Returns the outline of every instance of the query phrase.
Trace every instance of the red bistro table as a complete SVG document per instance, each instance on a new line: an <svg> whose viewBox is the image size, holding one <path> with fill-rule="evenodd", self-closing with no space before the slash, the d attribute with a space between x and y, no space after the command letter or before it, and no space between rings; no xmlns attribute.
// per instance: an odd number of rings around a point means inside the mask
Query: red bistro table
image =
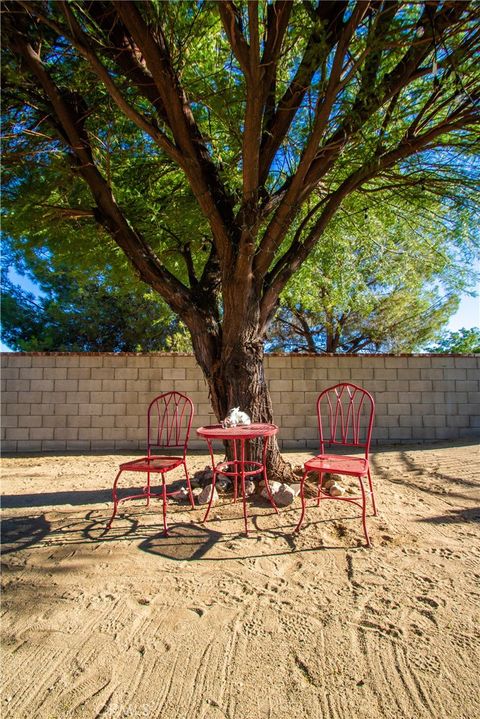
<svg viewBox="0 0 480 719"><path fill-rule="evenodd" d="M270 501L276 512L278 513L268 482L266 467L266 459L267 447L269 438L277 434L279 428L273 424L251 423L253 424L225 428L220 425L216 425L201 427L196 430L198 435L204 438L207 442L211 458L213 471L212 490L209 503L203 521L207 520L212 504L217 473L220 473L233 478L234 486L234 493L233 502L237 500L237 484L240 477L245 527L245 531L248 536L246 500L245 491L245 478L262 473ZM217 464L214 457L213 446L213 440L229 441L233 445L233 458L229 461L225 460ZM249 440L262 438L262 462L245 459L245 442Z"/></svg>

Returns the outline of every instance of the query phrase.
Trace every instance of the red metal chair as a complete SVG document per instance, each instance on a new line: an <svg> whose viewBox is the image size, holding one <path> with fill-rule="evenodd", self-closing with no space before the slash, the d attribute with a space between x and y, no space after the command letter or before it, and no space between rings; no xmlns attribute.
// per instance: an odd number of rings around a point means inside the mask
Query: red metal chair
<svg viewBox="0 0 480 719"><path fill-rule="evenodd" d="M369 461L369 453L375 408L373 397L365 389L350 383L341 383L322 391L317 400L317 413L321 454L305 462L300 494L302 503L302 509L300 519L294 531L299 531L305 514L305 505L304 484L308 473L314 471L318 473L317 506L325 499L345 501L355 504L361 508L363 527L367 546L371 546L366 524L366 514L367 494L371 496L374 516L377 514ZM359 480L360 496L331 496L322 489L322 481L324 473L331 473L355 477ZM364 448L364 457L341 454L325 454L325 445L330 446L355 447ZM364 477L368 477L368 490L364 485Z"/></svg>
<svg viewBox="0 0 480 719"><path fill-rule="evenodd" d="M167 496L171 496L174 492L167 492L165 477L166 473L180 466L184 467L191 507L195 507L186 462L186 451L194 412L193 403L187 396L175 391L171 391L158 396L150 403L147 413L147 456L129 461L121 464L113 485L113 496L114 508L112 516L107 526L108 531L116 514L119 503L134 499L146 498L146 506L149 506L151 497L163 498L163 514L164 534L167 535L168 531L166 520ZM147 483L142 492L119 498L117 492L117 487L120 476L125 471L147 473ZM151 474L161 474L162 492L153 492L151 486ZM183 449L182 456L173 456L166 454L158 454L159 450L178 447Z"/></svg>

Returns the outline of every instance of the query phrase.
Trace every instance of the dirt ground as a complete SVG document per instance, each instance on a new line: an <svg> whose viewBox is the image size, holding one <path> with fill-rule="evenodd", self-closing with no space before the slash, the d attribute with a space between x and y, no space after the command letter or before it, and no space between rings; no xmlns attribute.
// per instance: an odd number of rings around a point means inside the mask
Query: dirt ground
<svg viewBox="0 0 480 719"><path fill-rule="evenodd" d="M173 501L169 507L170 538L162 537L160 503L123 505L109 533L103 532L111 511L110 492L117 467L126 455L63 455L8 457L3 460L3 558L2 643L3 677L2 716L6 719L89 719L95 717L160 717L164 719L422 719L472 719L479 716L479 628L480 624L479 451L475 445L433 445L386 448L373 453L373 475L380 515L367 518L373 547L364 549L357 508L330 500L317 509L310 503L301 534L291 535L299 515L299 500L276 515L262 498L249 499L250 537L244 536L241 505L222 500L212 512L213 520L202 526L203 511ZM208 464L207 455L190 454L189 466L192 471ZM287 454L294 465L307 455Z"/></svg>

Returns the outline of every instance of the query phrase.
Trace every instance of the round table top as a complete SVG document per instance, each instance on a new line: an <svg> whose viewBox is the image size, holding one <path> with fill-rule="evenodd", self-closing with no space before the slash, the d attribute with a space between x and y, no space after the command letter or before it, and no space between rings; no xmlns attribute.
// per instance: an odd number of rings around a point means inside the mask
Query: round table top
<svg viewBox="0 0 480 719"><path fill-rule="evenodd" d="M250 439L258 437L269 437L278 433L278 426L273 424L257 423L252 423L249 425L238 425L234 427L223 427L219 424L215 425L201 427L196 430L197 434L202 437L208 439L218 439L222 440L237 439Z"/></svg>

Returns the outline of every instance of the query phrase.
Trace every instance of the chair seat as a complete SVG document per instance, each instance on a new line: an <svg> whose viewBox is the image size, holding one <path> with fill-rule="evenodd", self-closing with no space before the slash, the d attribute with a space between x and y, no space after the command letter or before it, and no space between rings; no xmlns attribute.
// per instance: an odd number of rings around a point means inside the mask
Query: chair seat
<svg viewBox="0 0 480 719"><path fill-rule="evenodd" d="M321 454L307 461L304 465L306 471L316 471L341 474L353 476L363 476L367 475L369 467L368 459L344 455L343 456L337 455Z"/></svg>
<svg viewBox="0 0 480 719"><path fill-rule="evenodd" d="M130 471L137 471L144 472L148 471L161 473L169 471L182 464L184 461L183 457L167 456L154 456L138 458L120 465L120 469Z"/></svg>

